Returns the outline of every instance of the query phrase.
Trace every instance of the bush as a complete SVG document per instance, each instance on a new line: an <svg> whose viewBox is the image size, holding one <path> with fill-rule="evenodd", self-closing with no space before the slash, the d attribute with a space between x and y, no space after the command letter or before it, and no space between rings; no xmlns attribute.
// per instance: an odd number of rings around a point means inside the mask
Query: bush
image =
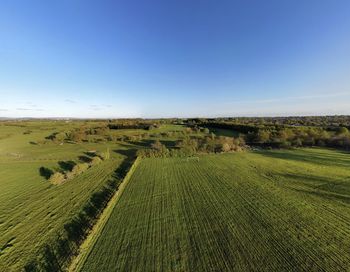
<svg viewBox="0 0 350 272"><path fill-rule="evenodd" d="M151 149L142 149L138 150L136 154L141 157L145 158L146 157L150 158L150 157L154 158L159 157L164 157L169 156L170 153L166 146L162 144L159 140L156 140L155 142L151 144Z"/></svg>
<svg viewBox="0 0 350 272"><path fill-rule="evenodd" d="M55 172L57 173L52 174L49 180L50 180L51 183L57 185L61 184L65 181L66 181L65 175L59 172Z"/></svg>
<svg viewBox="0 0 350 272"><path fill-rule="evenodd" d="M231 150L231 146L227 143L223 143L221 146L221 152L227 152Z"/></svg>
<svg viewBox="0 0 350 272"><path fill-rule="evenodd" d="M90 163L92 165L96 165L102 162L102 159L100 157L97 156L93 157L93 158Z"/></svg>
<svg viewBox="0 0 350 272"><path fill-rule="evenodd" d="M210 132L211 131L207 128L204 128L203 131L205 134L209 134Z"/></svg>
<svg viewBox="0 0 350 272"><path fill-rule="evenodd" d="M345 127L340 127L337 129L337 133L338 135L345 134L349 133L349 130Z"/></svg>
<svg viewBox="0 0 350 272"><path fill-rule="evenodd" d="M73 168L71 172L73 175L74 176L78 175L84 172L90 167L88 163L78 163L80 164L76 164Z"/></svg>

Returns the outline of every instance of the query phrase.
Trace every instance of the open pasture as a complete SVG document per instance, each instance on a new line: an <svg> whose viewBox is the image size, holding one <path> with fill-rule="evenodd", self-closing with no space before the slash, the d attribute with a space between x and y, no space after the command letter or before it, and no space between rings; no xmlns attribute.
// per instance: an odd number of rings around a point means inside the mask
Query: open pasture
<svg viewBox="0 0 350 272"><path fill-rule="evenodd" d="M41 145L32 143L42 140L53 132L59 130L67 130L74 126L81 125L76 123L72 124L63 122L27 122L21 125L0 125L0 132L0 271L20 271L29 260L36 256L44 244L61 234L64 224L74 217L94 192L98 191L111 177L126 158L128 147L113 143L87 143L73 144L65 143L61 145L49 142ZM49 168L55 170L63 170L69 163L78 163L87 158L85 152L89 150L105 151L109 147L111 155L110 159L92 167L85 172L58 186L53 185L44 177L39 172L40 167Z"/></svg>
<svg viewBox="0 0 350 272"><path fill-rule="evenodd" d="M350 266L350 161L348 153L323 149L299 149L290 151L282 150L199 156L199 161L179 158L144 159L135 170L128 185L112 213L84 265L81 271L340 271L346 271Z"/></svg>

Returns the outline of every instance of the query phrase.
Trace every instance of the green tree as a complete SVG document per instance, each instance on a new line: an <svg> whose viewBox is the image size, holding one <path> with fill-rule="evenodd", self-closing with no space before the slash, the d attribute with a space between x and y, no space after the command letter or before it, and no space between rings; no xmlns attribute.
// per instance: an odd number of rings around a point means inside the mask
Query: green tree
<svg viewBox="0 0 350 272"><path fill-rule="evenodd" d="M270 141L271 133L269 131L265 130L259 130L259 131L256 136L256 142L261 143L266 143Z"/></svg>
<svg viewBox="0 0 350 272"><path fill-rule="evenodd" d="M338 135L347 134L349 133L349 130L345 127L340 127L337 129L337 133Z"/></svg>

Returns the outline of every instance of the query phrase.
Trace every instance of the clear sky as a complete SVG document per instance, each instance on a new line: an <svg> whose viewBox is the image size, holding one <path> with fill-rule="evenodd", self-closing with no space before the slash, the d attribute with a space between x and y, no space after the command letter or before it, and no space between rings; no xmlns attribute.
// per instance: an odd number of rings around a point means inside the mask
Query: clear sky
<svg viewBox="0 0 350 272"><path fill-rule="evenodd" d="M350 0L243 0L239 1L229 0L138 0L91 1L87 0L1 0L0 5L0 116L13 117L177 117L212 116L264 116L330 114L350 114Z"/></svg>

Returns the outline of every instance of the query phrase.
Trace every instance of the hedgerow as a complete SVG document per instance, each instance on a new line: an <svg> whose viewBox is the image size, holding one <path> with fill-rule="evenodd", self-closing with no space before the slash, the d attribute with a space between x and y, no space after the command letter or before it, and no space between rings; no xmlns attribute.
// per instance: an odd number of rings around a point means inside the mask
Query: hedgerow
<svg viewBox="0 0 350 272"><path fill-rule="evenodd" d="M28 261L23 270L27 272L48 271L53 272L65 270L74 256L78 253L80 245L84 240L111 198L118 189L121 182L132 165L128 160L127 164L122 165L116 172L112 179L107 182L100 190L92 194L88 202L81 208L80 212L64 225L62 232L56 236L57 238L44 245L36 258Z"/></svg>

